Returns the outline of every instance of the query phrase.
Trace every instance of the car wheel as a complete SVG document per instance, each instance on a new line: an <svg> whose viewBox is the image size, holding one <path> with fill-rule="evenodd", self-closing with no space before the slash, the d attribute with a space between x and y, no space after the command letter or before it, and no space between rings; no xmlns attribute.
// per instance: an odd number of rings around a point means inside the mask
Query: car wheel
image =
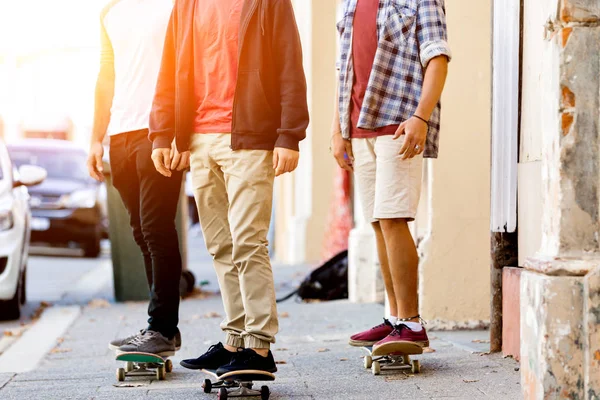
<svg viewBox="0 0 600 400"><path fill-rule="evenodd" d="M99 237L96 238L84 244L84 256L87 258L96 258L100 255L101 249L101 245L100 243L101 241Z"/></svg>
<svg viewBox="0 0 600 400"><path fill-rule="evenodd" d="M20 304L23 305L26 303L27 299L26 287L27 275L27 267L26 265L22 273L21 285L20 296Z"/></svg>
<svg viewBox="0 0 600 400"><path fill-rule="evenodd" d="M21 305L20 301L21 297L22 285L21 280L19 279L15 293L12 299L5 301L0 301L0 320L4 321L11 320L15 320L20 318L21 314Z"/></svg>

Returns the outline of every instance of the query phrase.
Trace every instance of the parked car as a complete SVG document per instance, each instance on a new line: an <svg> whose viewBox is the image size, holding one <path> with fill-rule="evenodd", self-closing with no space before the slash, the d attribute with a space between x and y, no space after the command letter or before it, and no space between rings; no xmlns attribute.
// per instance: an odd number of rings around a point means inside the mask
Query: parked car
<svg viewBox="0 0 600 400"><path fill-rule="evenodd" d="M69 141L48 139L27 139L8 146L11 158L17 166L28 164L43 167L48 173L47 179L40 185L30 189L32 217L32 241L62 246L69 246L74 243L83 249L86 257L97 257L101 250L101 239L107 235L107 219L105 202L106 196L105 187L89 177L86 167L87 154L84 149Z"/></svg>
<svg viewBox="0 0 600 400"><path fill-rule="evenodd" d="M19 319L21 306L26 300L26 280L29 240L30 242L31 215L27 187L41 183L46 176L46 171L39 167L23 165L17 170L13 167L5 143L0 140L0 320Z"/></svg>

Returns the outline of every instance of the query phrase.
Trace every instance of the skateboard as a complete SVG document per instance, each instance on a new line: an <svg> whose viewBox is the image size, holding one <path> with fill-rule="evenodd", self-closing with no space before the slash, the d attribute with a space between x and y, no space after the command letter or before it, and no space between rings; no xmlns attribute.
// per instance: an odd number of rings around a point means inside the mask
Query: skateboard
<svg viewBox="0 0 600 400"><path fill-rule="evenodd" d="M253 389L254 381L275 381L275 375L266 371L248 370L229 372L218 377L215 370L210 370L204 369L201 371L212 377L216 381L211 381L211 379L205 379L203 387L205 393L211 393L213 389L218 389L217 400L226 400L231 397L259 397L263 400L269 400L270 392L268 386L262 386L260 390Z"/></svg>
<svg viewBox="0 0 600 400"><path fill-rule="evenodd" d="M154 376L159 380L166 380L166 373L170 373L173 368L172 362L165 357L158 356L154 354L138 352L128 352L126 353L117 354L116 360L126 362L125 368L118 368L116 372L117 380L120 381L124 381L126 377L141 376Z"/></svg>
<svg viewBox="0 0 600 400"><path fill-rule="evenodd" d="M419 360L411 360L410 356L416 354L422 354L422 348L419 353L416 349L414 353L409 354L398 352L382 355L373 354L373 346L363 347L363 349L369 354L364 357L364 367L367 369L371 369L373 375L380 375L381 371L388 371L409 370L416 374L420 372L420 364Z"/></svg>

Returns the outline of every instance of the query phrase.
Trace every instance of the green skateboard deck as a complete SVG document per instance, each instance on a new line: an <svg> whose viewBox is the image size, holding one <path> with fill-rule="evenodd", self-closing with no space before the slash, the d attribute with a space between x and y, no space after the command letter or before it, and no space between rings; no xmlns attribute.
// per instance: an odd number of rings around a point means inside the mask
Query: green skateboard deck
<svg viewBox="0 0 600 400"><path fill-rule="evenodd" d="M371 369L373 375L380 375L381 371L390 371L409 370L416 374L420 372L420 364L419 360L411 360L410 356L416 354L422 354L423 350L419 348L418 352L405 353L396 349L387 354L381 354L382 351L374 352L372 346L361 347L369 354L364 357L364 365L365 369Z"/></svg>
<svg viewBox="0 0 600 400"><path fill-rule="evenodd" d="M262 386L260 390L253 389L254 381L275 381L275 375L265 371L251 370L235 371L218 376L215 370L202 369L202 372L212 377L215 381L208 379L205 380L203 386L205 393L211 393L213 389L218 389L218 400L224 400L235 397L259 397L263 400L269 400L270 392L268 386Z"/></svg>
<svg viewBox="0 0 600 400"><path fill-rule="evenodd" d="M122 353L117 355L116 360L121 361L126 363L125 368L118 368L116 372L117 381L124 381L127 377L144 376L153 376L160 380L166 379L166 373L171 372L173 368L172 361L154 354L137 352L129 352L127 353Z"/></svg>

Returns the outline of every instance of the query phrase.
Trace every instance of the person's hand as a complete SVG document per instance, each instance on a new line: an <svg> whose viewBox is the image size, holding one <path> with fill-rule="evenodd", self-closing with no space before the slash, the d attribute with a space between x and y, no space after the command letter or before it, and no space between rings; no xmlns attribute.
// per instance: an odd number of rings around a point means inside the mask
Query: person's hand
<svg viewBox="0 0 600 400"><path fill-rule="evenodd" d="M349 172L353 172L353 167L354 157L352 149L352 144L350 140L347 140L342 137L341 133L337 133L332 136L331 141L331 147L334 157L341 168Z"/></svg>
<svg viewBox="0 0 600 400"><path fill-rule="evenodd" d="M89 155L86 163L88 170L90 176L94 179L100 182L104 182L103 169L103 162L104 148L101 142L93 142L91 145Z"/></svg>
<svg viewBox="0 0 600 400"><path fill-rule="evenodd" d="M273 167L275 171L275 177L279 176L285 173L292 172L297 168L299 160L300 153L297 151L285 148L275 147L273 154Z"/></svg>
<svg viewBox="0 0 600 400"><path fill-rule="evenodd" d="M188 151L180 153L178 152L175 141L173 141L170 154L171 161L169 170L173 171L175 170L179 171L186 170L190 165L190 152Z"/></svg>
<svg viewBox="0 0 600 400"><path fill-rule="evenodd" d="M401 123L394 136L394 140L400 138L400 136L405 135L404 142L399 154L402 155L402 159L404 160L412 158L420 154L424 151L428 129L428 124L424 121L416 117L412 117L402 123Z"/></svg>
<svg viewBox="0 0 600 400"><path fill-rule="evenodd" d="M162 175L166 177L171 177L171 170L169 169L171 164L171 148L157 148L152 151L151 158L154 164L156 170Z"/></svg>

